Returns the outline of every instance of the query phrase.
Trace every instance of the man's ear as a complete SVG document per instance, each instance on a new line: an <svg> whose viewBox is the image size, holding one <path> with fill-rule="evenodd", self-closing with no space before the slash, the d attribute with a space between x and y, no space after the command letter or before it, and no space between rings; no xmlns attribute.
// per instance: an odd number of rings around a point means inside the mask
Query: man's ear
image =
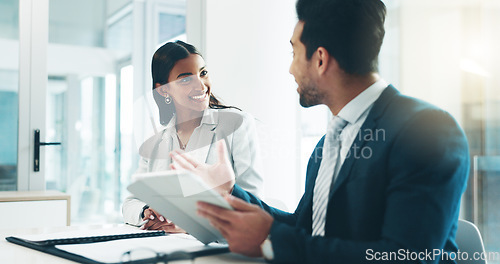
<svg viewBox="0 0 500 264"><path fill-rule="evenodd" d="M165 97L168 95L166 89L167 91L167 85L162 85L159 83L155 83L155 90L161 95Z"/></svg>
<svg viewBox="0 0 500 264"><path fill-rule="evenodd" d="M324 47L319 47L316 51L316 58L317 56L316 66L318 70L318 73L321 75L332 69L332 67L338 67L337 62L329 53Z"/></svg>

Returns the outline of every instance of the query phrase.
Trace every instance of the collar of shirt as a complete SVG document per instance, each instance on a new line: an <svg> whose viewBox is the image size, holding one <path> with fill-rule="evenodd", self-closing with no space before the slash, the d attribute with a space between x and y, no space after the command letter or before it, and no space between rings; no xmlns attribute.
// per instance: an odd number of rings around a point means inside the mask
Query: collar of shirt
<svg viewBox="0 0 500 264"><path fill-rule="evenodd" d="M342 143L340 162L342 165L349 152L351 147L355 139L358 135L359 131L366 119L373 104L378 98L388 85L383 79L380 79L348 103L339 113L338 116L349 122L342 132L340 136Z"/></svg>
<svg viewBox="0 0 500 264"><path fill-rule="evenodd" d="M349 122L349 125L357 123L362 115L369 109L378 98L384 90L388 85L386 81L382 79L379 79L365 90L354 98L348 104L344 106L338 114L338 116L345 120Z"/></svg>
<svg viewBox="0 0 500 264"><path fill-rule="evenodd" d="M200 126L204 124L213 125L217 124L218 120L218 110L216 109L207 108L204 111L201 122L200 121ZM163 126L164 134L171 135L175 135L176 131L176 115L174 112L173 116L167 125Z"/></svg>

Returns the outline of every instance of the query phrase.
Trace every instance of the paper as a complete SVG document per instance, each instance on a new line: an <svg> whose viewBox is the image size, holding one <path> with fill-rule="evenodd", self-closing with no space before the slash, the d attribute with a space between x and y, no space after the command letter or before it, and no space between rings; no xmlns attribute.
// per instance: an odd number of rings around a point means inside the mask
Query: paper
<svg viewBox="0 0 500 264"><path fill-rule="evenodd" d="M189 235L183 234L171 234L166 236L128 239L88 244L68 245L61 245L55 246L59 249L91 259L99 262L110 263L116 263L147 258L155 257L157 253L168 254L177 251L181 251L192 252L202 250L208 247L226 247L228 246L215 243L206 246L195 238ZM129 251L131 251L131 254L123 254Z"/></svg>

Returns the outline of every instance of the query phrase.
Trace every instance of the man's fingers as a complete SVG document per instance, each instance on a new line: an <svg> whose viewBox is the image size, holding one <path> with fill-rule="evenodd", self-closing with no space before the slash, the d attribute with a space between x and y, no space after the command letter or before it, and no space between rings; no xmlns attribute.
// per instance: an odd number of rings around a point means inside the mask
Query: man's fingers
<svg viewBox="0 0 500 264"><path fill-rule="evenodd" d="M229 194L224 197L233 208L237 211L252 211L260 209L261 208L255 205L251 204L250 204L239 198Z"/></svg>
<svg viewBox="0 0 500 264"><path fill-rule="evenodd" d="M212 220L214 221L209 220L210 224L216 229L223 235L223 237L227 238L229 234L229 232L227 230L227 226L223 224L217 220Z"/></svg>
<svg viewBox="0 0 500 264"><path fill-rule="evenodd" d="M224 221L228 222L235 217L234 213L236 212L229 210L217 206L202 202L198 202L198 211L203 217L208 216L220 219Z"/></svg>
<svg viewBox="0 0 500 264"><path fill-rule="evenodd" d="M221 233L225 238L228 233L226 230L231 226L231 223L221 219L216 216L206 213L208 212L202 211L198 211L199 215L200 215L208 220L212 226L221 232Z"/></svg>

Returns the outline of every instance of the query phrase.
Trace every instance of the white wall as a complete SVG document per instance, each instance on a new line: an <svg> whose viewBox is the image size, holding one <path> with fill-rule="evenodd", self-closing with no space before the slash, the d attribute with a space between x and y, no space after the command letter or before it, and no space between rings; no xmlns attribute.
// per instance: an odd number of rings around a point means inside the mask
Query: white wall
<svg viewBox="0 0 500 264"><path fill-rule="evenodd" d="M258 128L261 134L260 142L265 171L266 197L277 198L283 201L290 210L294 209L303 191L300 187L300 151L298 122L298 97L294 80L288 71L292 58L291 54L292 50L289 41L296 23L295 0L256 0L252 1L240 0L209 0L203 1L196 0L188 2L188 41L198 45L203 52L211 75L213 91L227 104L236 106L258 118ZM189 17L194 3L206 6L206 10L195 19ZM206 29L198 36L193 34L190 27L193 23Z"/></svg>
<svg viewBox="0 0 500 264"><path fill-rule="evenodd" d="M423 2L419 0L401 2L400 11L401 44L400 63L401 85L400 89L406 94L418 98L423 99L448 111L461 123L462 70L460 66L463 53L462 29L463 19L462 7L458 5L451 5L437 6L434 1Z"/></svg>
<svg viewBox="0 0 500 264"><path fill-rule="evenodd" d="M132 2L132 0L107 0L106 5L106 12L107 16L111 16L114 14L115 14L121 10L119 9L121 9Z"/></svg>
<svg viewBox="0 0 500 264"><path fill-rule="evenodd" d="M57 44L48 44L48 53L47 70L49 75L63 76L69 74L104 76L106 74L113 74L115 71L115 54L111 51L101 48L87 47L81 46L77 47L69 45ZM0 69L11 70L18 70L19 66L18 56L19 54L19 41L15 40L10 40L0 39L0 64ZM76 61L79 63L74 63Z"/></svg>

